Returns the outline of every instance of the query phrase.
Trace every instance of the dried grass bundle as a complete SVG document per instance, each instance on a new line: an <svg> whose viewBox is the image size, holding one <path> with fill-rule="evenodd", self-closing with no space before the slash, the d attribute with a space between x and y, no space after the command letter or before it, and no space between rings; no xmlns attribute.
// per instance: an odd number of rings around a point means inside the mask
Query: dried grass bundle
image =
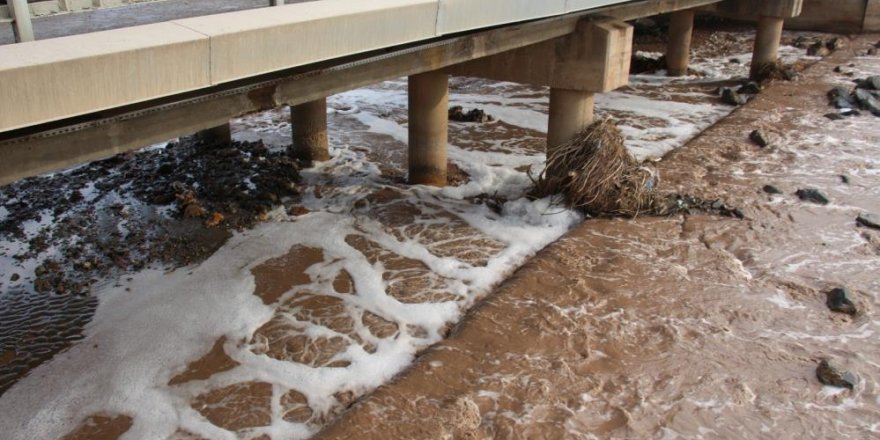
<svg viewBox="0 0 880 440"><path fill-rule="evenodd" d="M534 180L536 195L540 197L558 194L562 196L566 206L583 211L594 216L619 216L634 217L645 211L654 212L659 199L653 191L657 183L656 171L637 162L626 149L621 132L608 118L591 125L570 141L549 151L545 170Z"/></svg>

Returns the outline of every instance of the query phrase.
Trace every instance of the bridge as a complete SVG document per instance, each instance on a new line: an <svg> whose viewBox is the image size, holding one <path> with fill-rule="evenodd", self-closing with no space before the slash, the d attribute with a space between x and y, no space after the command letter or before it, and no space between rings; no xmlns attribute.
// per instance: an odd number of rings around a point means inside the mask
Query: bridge
<svg viewBox="0 0 880 440"><path fill-rule="evenodd" d="M632 27L625 21L672 12L668 57L670 75L686 73L694 13L700 9L758 21L752 71L775 61L784 20L800 15L803 0L482 0L325 0L184 19L93 33L0 46L0 184L129 151L188 134L229 141L229 120L240 115L290 105L294 151L307 161L328 159L326 97L388 79L409 76L409 181L414 184L445 185L449 75L464 75L551 87L548 146L560 145L593 121L593 96L626 85L632 48ZM25 0L10 0L14 10L19 6Z"/></svg>

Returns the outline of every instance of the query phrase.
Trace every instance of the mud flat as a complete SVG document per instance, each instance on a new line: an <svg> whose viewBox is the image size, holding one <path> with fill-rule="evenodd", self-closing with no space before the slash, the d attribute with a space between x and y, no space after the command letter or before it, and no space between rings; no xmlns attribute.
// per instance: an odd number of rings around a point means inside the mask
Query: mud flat
<svg viewBox="0 0 880 440"><path fill-rule="evenodd" d="M852 78L833 71L838 66L862 76L880 71L880 58L861 56L877 37L852 40L847 48L807 70L797 82L777 82L751 102L657 164L668 189L724 200L745 210L745 221L696 215L628 220L588 220L539 253L466 317L447 340L429 349L409 370L359 403L315 438L781 438L871 438L880 432L878 316L880 234L856 223L861 212L880 212L880 126L872 115L831 122L822 115L829 112L826 92L836 85L851 84ZM835 358L862 378L853 390L823 386L816 378L816 366L822 357ZM838 286L849 286L861 311L854 316L834 313L826 308L826 292ZM828 206L806 203L794 196L798 188L817 188L832 200ZM761 128L773 138L770 147L760 148L749 141L749 133ZM769 183L782 191L770 196L761 189Z"/></svg>

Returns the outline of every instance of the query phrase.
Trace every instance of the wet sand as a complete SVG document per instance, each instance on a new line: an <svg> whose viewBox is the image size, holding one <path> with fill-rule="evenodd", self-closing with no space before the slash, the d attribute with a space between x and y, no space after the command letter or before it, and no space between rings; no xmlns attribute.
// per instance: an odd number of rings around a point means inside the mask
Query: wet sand
<svg viewBox="0 0 880 440"><path fill-rule="evenodd" d="M664 219L588 220L537 255L454 328L450 338L426 351L408 371L360 402L315 438L512 438L557 439L568 438L872 438L880 434L880 345L877 341L880 252L880 232L856 225L859 212L880 212L880 175L877 171L880 125L872 115L832 122L822 116L830 111L825 94L832 86L852 80L831 70L854 61L857 73L880 72L880 59L853 56L877 40L866 36L806 71L797 83L778 82L742 108L657 164L667 189L723 200L746 211L745 221L695 215ZM831 357L858 374L862 381L852 391L822 386L816 379L815 367L821 357ZM861 310L855 317L833 313L825 306L825 292L840 285L850 287ZM832 204L821 206L799 201L793 192L802 187L815 187L830 196ZM758 127L772 134L772 146L762 150L748 141L748 134ZM761 190L769 183L784 191L772 197Z"/></svg>

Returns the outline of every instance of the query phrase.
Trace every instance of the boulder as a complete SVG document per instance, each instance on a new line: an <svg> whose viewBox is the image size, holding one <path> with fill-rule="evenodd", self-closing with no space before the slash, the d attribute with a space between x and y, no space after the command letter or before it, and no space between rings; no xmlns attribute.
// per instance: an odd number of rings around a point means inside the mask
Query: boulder
<svg viewBox="0 0 880 440"><path fill-rule="evenodd" d="M814 203L822 205L826 205L830 203L830 201L825 194L818 190L810 188L804 189L798 189L795 194L803 201Z"/></svg>
<svg viewBox="0 0 880 440"><path fill-rule="evenodd" d="M843 388L854 389L859 380L856 375L842 368L828 360L824 359L820 361L816 370L816 374L819 381L825 385Z"/></svg>
<svg viewBox="0 0 880 440"><path fill-rule="evenodd" d="M835 312L851 315L855 315L857 312L857 308L848 289L844 288L836 288L826 293L826 304L829 309Z"/></svg>
<svg viewBox="0 0 880 440"><path fill-rule="evenodd" d="M857 218L857 223L862 226L874 229L880 229L880 217L870 213L861 213Z"/></svg>

